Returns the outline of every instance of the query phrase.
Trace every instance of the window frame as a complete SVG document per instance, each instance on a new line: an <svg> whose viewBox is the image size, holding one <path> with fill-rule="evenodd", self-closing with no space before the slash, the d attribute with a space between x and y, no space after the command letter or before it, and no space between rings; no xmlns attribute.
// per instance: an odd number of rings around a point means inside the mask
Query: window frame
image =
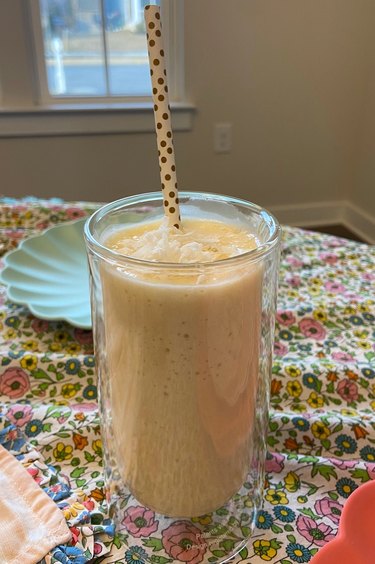
<svg viewBox="0 0 375 564"><path fill-rule="evenodd" d="M6 92L7 105L0 106L0 137L68 135L86 135L105 133L154 132L153 106L151 96L132 97L128 96L112 96L108 97L88 96L77 97L65 96L51 96L48 87L44 57L44 48L39 7L39 0L19 0L20 12L23 20L16 23L20 26L18 31L23 30L24 39L27 44L27 49L20 62L23 67L28 67L28 75L23 77L26 87L22 106L16 103L9 105L9 99L12 99L12 84L0 84L0 103L2 86ZM165 39L168 55L167 64L169 72L169 80L173 127L175 131L186 131L191 129L195 106L186 99L184 77L184 21L183 0L160 0L164 29L172 31ZM18 61L11 60L13 65ZM20 97L16 95L15 100Z"/></svg>

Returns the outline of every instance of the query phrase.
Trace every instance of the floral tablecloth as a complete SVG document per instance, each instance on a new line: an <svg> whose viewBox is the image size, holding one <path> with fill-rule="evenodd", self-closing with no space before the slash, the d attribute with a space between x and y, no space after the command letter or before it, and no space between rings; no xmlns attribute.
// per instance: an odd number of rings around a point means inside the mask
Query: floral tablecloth
<svg viewBox="0 0 375 564"><path fill-rule="evenodd" d="M314 554L336 534L342 508L349 495L362 483L375 478L375 297L375 249L355 242L292 228L284 228L272 383L264 509L258 515L256 533L236 560L258 564L265 562L288 564L309 562ZM72 543L55 548L45 559L45 563L81 564L88 562L143 564L146 554L144 548L159 526L151 511L142 516L142 526L136 513L124 515L124 522L139 536L139 545L126 549L124 532L116 533L107 513L102 468L102 447L98 414L95 366L91 332L75 328L63 322L49 322L35 318L27 309L6 301L5 288L0 286L0 442L20 460L37 482L55 501L63 512L72 532ZM22 239L53 224L90 214L95 204L27 199L20 202L4 197L0 202L0 247L2 255ZM155 543L153 564L172 563L171 543ZM205 554L186 549L179 552L179 561L198 564ZM224 558L228 547L223 540L216 556Z"/></svg>

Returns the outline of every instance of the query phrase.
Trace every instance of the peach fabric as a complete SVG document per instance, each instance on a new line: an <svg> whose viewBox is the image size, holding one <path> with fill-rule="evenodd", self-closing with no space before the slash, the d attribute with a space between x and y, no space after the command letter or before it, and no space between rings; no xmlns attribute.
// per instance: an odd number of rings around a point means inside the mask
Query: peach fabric
<svg viewBox="0 0 375 564"><path fill-rule="evenodd" d="M69 542L71 534L61 511L42 489L37 485L24 467L5 449L0 444L0 563L5 564L35 564L45 557L47 553L57 545Z"/></svg>

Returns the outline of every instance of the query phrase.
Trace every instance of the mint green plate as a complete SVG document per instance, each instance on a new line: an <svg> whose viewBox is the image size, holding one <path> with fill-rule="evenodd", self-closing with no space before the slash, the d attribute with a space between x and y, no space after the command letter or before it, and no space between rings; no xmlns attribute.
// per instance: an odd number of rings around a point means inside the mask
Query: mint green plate
<svg viewBox="0 0 375 564"><path fill-rule="evenodd" d="M8 253L5 257L5 266L0 275L0 280L6 284L8 297L13 302L27 306L34 315L40 318L48 320L64 320L77 327L87 329L91 328L91 319L89 277L89 271L83 234L84 218L74 222L64 223L50 228L41 234L36 235L22 241L18 248Z"/></svg>

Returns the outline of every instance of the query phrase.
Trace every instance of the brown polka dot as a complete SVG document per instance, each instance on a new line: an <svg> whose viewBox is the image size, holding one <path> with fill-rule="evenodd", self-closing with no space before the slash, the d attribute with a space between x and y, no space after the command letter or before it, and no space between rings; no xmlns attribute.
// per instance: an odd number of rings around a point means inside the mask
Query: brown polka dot
<svg viewBox="0 0 375 564"><path fill-rule="evenodd" d="M163 49L161 50L160 51L160 55L163 57L165 54Z"/></svg>
<svg viewBox="0 0 375 564"><path fill-rule="evenodd" d="M165 68L164 70L164 74L166 77L166 73L167 75Z"/></svg>
<svg viewBox="0 0 375 564"><path fill-rule="evenodd" d="M161 34L160 30L156 30L155 34L158 38L159 36L160 38Z"/></svg>
<svg viewBox="0 0 375 564"><path fill-rule="evenodd" d="M174 207L170 207L169 210L169 211L171 214L175 213L175 208Z"/></svg>
<svg viewBox="0 0 375 564"><path fill-rule="evenodd" d="M158 81L159 84L163 84L164 83L164 79L163 78L159 78Z"/></svg>
<svg viewBox="0 0 375 564"><path fill-rule="evenodd" d="M171 170L173 171L177 170L176 169L175 165L172 165Z"/></svg>
<svg viewBox="0 0 375 564"><path fill-rule="evenodd" d="M169 116L168 115L167 113L163 113L162 117L163 117L164 120L167 120Z"/></svg>
<svg viewBox="0 0 375 564"><path fill-rule="evenodd" d="M158 154L160 157L161 152L160 154L160 150L158 150Z"/></svg>
<svg viewBox="0 0 375 564"><path fill-rule="evenodd" d="M162 123L158 122L160 123L157 123L157 128L160 129L162 128Z"/></svg>
<svg viewBox="0 0 375 564"><path fill-rule="evenodd" d="M155 103L154 108L154 110L157 111L158 109L158 107Z"/></svg>
<svg viewBox="0 0 375 564"><path fill-rule="evenodd" d="M172 137L172 134L169 130L167 133L167 137L170 138Z"/></svg>
<svg viewBox="0 0 375 564"><path fill-rule="evenodd" d="M174 198L175 197L175 193L172 191L173 192L169 192L169 196L170 198Z"/></svg>
<svg viewBox="0 0 375 564"><path fill-rule="evenodd" d="M164 202L164 206L167 207L168 207L169 203L166 199Z"/></svg>
<svg viewBox="0 0 375 564"><path fill-rule="evenodd" d="M164 141L161 141L161 146L164 147L167 145L166 141L162 140Z"/></svg>
<svg viewBox="0 0 375 564"><path fill-rule="evenodd" d="M178 224L174 224L174 227L178 229L180 229L180 226Z"/></svg>
<svg viewBox="0 0 375 564"><path fill-rule="evenodd" d="M164 188L165 190L165 185L163 182L161 185L163 190Z"/></svg>
<svg viewBox="0 0 375 564"><path fill-rule="evenodd" d="M179 204L179 198L176 198L176 204Z"/></svg>
<svg viewBox="0 0 375 564"><path fill-rule="evenodd" d="M169 181L171 178L172 177L168 174L166 175L165 176L165 180Z"/></svg>
<svg viewBox="0 0 375 564"><path fill-rule="evenodd" d="M149 10L150 6L151 5L146 5L145 8L145 10Z"/></svg>
<svg viewBox="0 0 375 564"><path fill-rule="evenodd" d="M149 42L149 44L152 48L155 44L155 42L152 38Z"/></svg>
<svg viewBox="0 0 375 564"><path fill-rule="evenodd" d="M158 98L159 101L164 101L164 96L163 95L159 95Z"/></svg>
<svg viewBox="0 0 375 564"><path fill-rule="evenodd" d="M160 62L159 59L154 59L153 62L154 65L157 66L158 66Z"/></svg>
<svg viewBox="0 0 375 564"><path fill-rule="evenodd" d="M152 22L149 23L149 28L152 29L156 28L155 27L155 24Z"/></svg>
<svg viewBox="0 0 375 564"><path fill-rule="evenodd" d="M165 88L165 92L168 92L168 87L166 84Z"/></svg>
<svg viewBox="0 0 375 564"><path fill-rule="evenodd" d="M158 90L156 89L158 88L153 88L153 94L156 94Z"/></svg>
<svg viewBox="0 0 375 564"><path fill-rule="evenodd" d="M153 76L153 69L150 69L150 75Z"/></svg>
<svg viewBox="0 0 375 564"><path fill-rule="evenodd" d="M169 147L167 150L168 153L171 154L173 153L173 149Z"/></svg>
<svg viewBox="0 0 375 564"><path fill-rule="evenodd" d="M167 162L167 158L166 157L162 157L161 160L162 163L166 163Z"/></svg>
<svg viewBox="0 0 375 564"><path fill-rule="evenodd" d="M177 181L175 184L175 188L177 189Z"/></svg>

